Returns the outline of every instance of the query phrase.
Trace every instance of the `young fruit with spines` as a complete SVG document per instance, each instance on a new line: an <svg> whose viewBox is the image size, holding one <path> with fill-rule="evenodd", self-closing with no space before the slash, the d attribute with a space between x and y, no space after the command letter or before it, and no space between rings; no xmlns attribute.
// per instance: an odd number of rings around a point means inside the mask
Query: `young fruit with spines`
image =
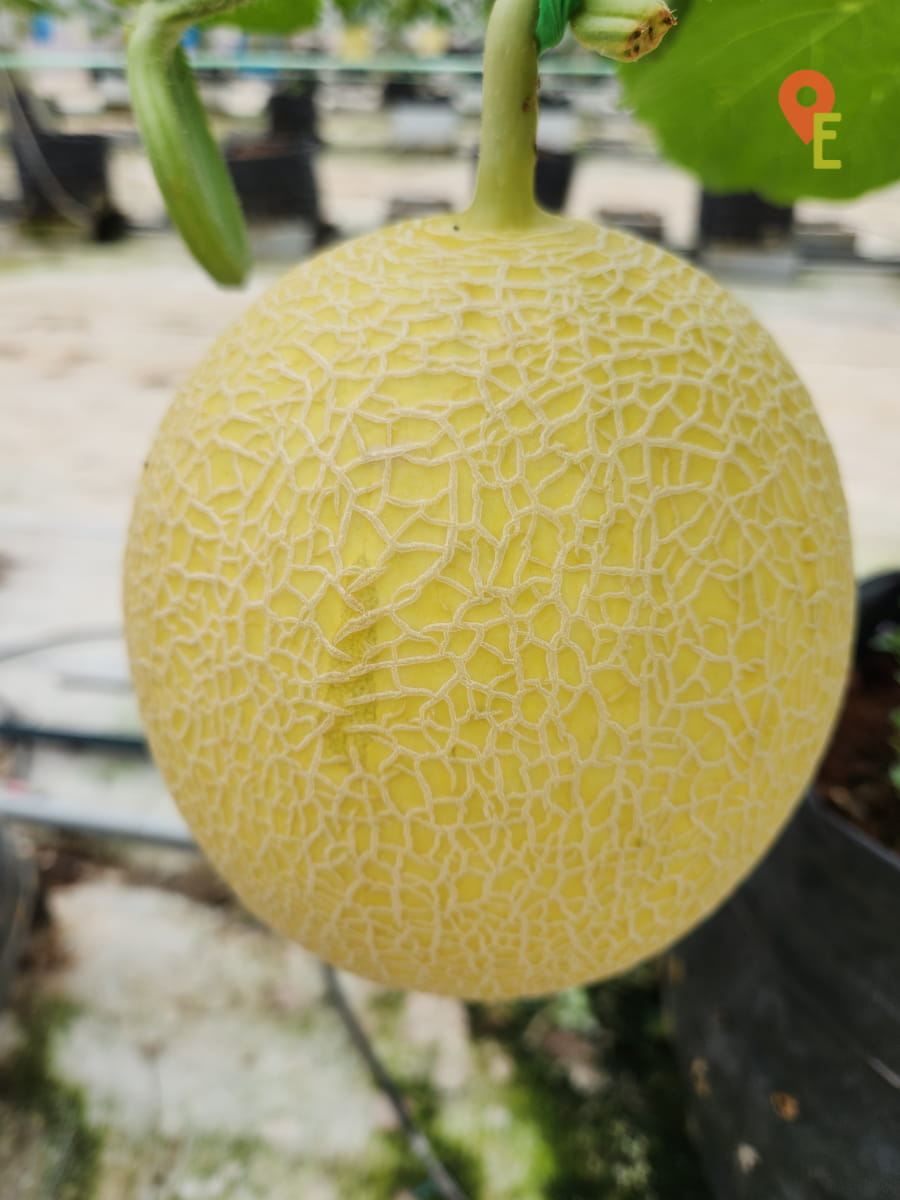
<svg viewBox="0 0 900 1200"><path fill-rule="evenodd" d="M540 212L519 184L532 168L536 58L523 0L497 0L487 45L484 141L476 199L467 213L412 221L354 240L304 263L263 295L214 346L165 416L140 486L127 548L125 602L135 684L155 757L202 846L254 913L330 962L392 984L485 999L536 994L612 974L662 949L717 906L773 840L810 776L835 714L849 655L853 586L846 513L834 457L808 395L784 356L748 311L694 267L626 234Z"/></svg>

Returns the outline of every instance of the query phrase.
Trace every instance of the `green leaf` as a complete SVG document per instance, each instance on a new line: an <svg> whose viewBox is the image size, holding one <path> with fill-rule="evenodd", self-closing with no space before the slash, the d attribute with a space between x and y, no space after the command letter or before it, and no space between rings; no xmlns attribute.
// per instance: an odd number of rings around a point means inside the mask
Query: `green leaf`
<svg viewBox="0 0 900 1200"><path fill-rule="evenodd" d="M896 69L900 39L900 4L895 0L685 0L675 8L680 24L661 48L645 60L619 69L626 101L656 132L664 155L694 171L711 191L756 191L774 203L788 204L802 197L851 198L900 178L900 72ZM778 103L781 85L793 72L810 69L824 74L834 86L837 139L823 143L824 158L841 160L841 169L815 169L813 143L805 144L789 124Z"/></svg>
<svg viewBox="0 0 900 1200"><path fill-rule="evenodd" d="M882 652L895 654L900 660L900 627L891 626L876 633L869 643L872 649Z"/></svg>
<svg viewBox="0 0 900 1200"><path fill-rule="evenodd" d="M316 25L321 14L322 0L251 0L224 15L213 19L203 24L225 24L238 27L249 33L265 33L285 36Z"/></svg>
<svg viewBox="0 0 900 1200"><path fill-rule="evenodd" d="M206 26L217 24L235 26L250 32L285 36L318 24L324 0L250 0L227 13L197 22ZM94 24L104 23L109 26L115 21L117 9L134 10L139 0L75 0L75 4L62 0L0 0L0 8L18 11L30 16L42 13L59 16L70 16L73 9Z"/></svg>
<svg viewBox="0 0 900 1200"><path fill-rule="evenodd" d="M562 40L568 24L576 9L580 7L581 0L540 0L538 19L536 30L536 38L540 54L555 46Z"/></svg>

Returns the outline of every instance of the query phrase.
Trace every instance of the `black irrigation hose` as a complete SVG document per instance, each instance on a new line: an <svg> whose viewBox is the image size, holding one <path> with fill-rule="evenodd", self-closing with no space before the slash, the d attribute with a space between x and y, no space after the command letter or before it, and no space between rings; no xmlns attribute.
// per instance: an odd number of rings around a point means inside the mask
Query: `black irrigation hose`
<svg viewBox="0 0 900 1200"><path fill-rule="evenodd" d="M146 740L140 736L35 725L14 720L1 720L0 725L0 740L16 742L42 742L68 746L72 748L87 748L121 753L125 752L146 756L149 752Z"/></svg>
<svg viewBox="0 0 900 1200"><path fill-rule="evenodd" d="M149 753L146 740L142 736L100 731L81 730L34 724L8 716L0 721L0 740L22 743L45 742L75 747L145 755ZM0 647L0 663L37 654L60 647L122 638L122 628L109 626L52 634L15 644Z"/></svg>
<svg viewBox="0 0 900 1200"><path fill-rule="evenodd" d="M329 964L321 963L327 999L336 1009L354 1045L364 1060L375 1083L389 1101L407 1138L411 1150L421 1164L441 1200L467 1200L466 1196L436 1154L427 1136L416 1123L406 1101L378 1056L346 997L335 969Z"/></svg>
<svg viewBox="0 0 900 1200"><path fill-rule="evenodd" d="M73 834L78 837L124 840L195 852L199 849L186 825L176 817L157 817L83 806L76 802L60 800L34 791L5 786L0 781L0 825L6 822L47 829L59 833Z"/></svg>

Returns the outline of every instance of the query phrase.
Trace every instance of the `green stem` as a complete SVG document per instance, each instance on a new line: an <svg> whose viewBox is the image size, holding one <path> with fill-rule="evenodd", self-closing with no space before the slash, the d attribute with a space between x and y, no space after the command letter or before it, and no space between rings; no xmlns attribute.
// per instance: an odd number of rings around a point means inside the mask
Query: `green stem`
<svg viewBox="0 0 900 1200"><path fill-rule="evenodd" d="M472 205L460 218L465 228L480 230L526 228L546 222L549 218L536 204L534 193L535 147L538 110L538 79L536 29L539 0L496 0L488 24L484 54L482 132L478 172Z"/></svg>
<svg viewBox="0 0 900 1200"><path fill-rule="evenodd" d="M197 261L220 283L234 286L244 281L250 265L245 223L230 175L210 131L180 39L186 28L197 20L234 8L243 0L175 0L169 3L150 2L140 6L128 43L128 76L134 114L170 216Z"/></svg>

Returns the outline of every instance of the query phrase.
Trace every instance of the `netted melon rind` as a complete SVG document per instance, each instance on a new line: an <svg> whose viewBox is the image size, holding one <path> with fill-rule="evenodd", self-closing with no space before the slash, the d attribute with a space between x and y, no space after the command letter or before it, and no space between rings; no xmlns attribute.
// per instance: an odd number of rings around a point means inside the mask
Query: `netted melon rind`
<svg viewBox="0 0 900 1200"><path fill-rule="evenodd" d="M218 341L169 410L144 471L129 538L126 568L127 634L136 687L156 761L206 851L254 912L329 961L398 985L485 998L540 993L616 972L664 947L718 904L771 842L809 778L835 714L848 659L853 597L847 518L834 457L805 389L766 332L740 304L694 268L629 236L566 220L530 235L465 236L444 216L408 223L341 246L289 273Z"/></svg>

